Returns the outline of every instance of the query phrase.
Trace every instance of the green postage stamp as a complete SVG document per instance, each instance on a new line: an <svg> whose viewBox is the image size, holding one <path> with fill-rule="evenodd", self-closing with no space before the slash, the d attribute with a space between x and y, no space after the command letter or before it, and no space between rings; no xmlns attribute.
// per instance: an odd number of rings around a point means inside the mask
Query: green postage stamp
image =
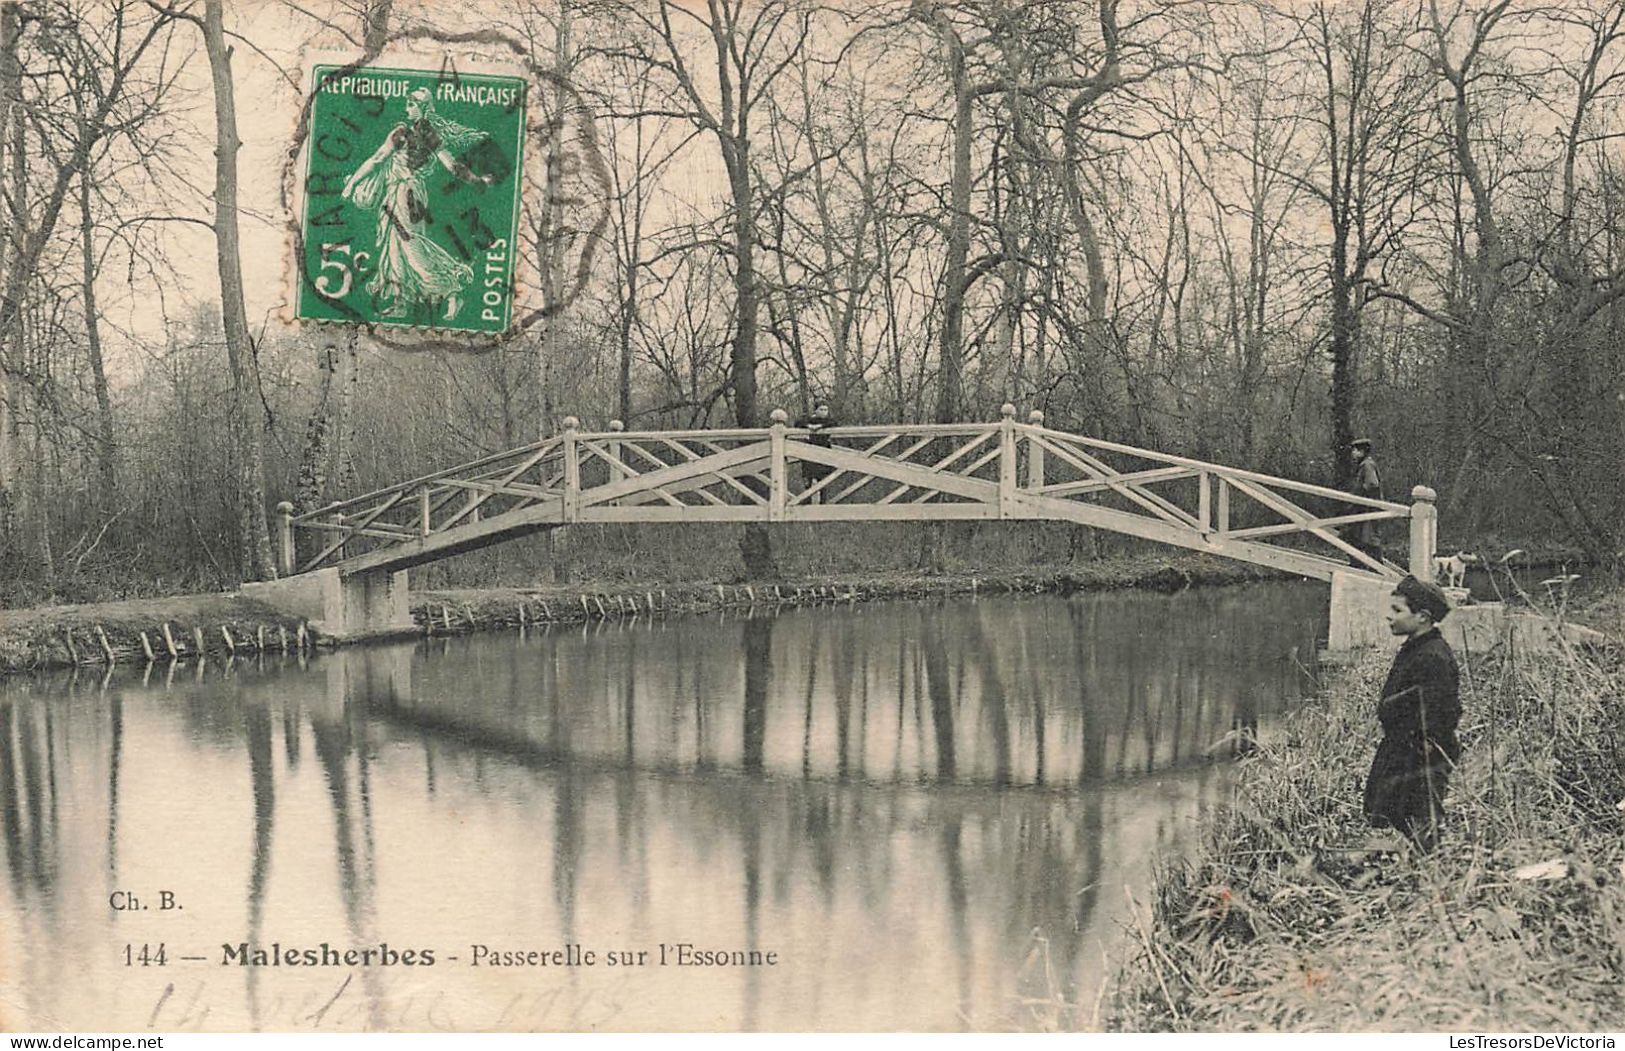
<svg viewBox="0 0 1625 1051"><path fill-rule="evenodd" d="M525 77L426 69L317 65L313 69L294 315L301 320L361 323L482 334L505 332L515 320L516 253L526 128L526 81Z"/></svg>

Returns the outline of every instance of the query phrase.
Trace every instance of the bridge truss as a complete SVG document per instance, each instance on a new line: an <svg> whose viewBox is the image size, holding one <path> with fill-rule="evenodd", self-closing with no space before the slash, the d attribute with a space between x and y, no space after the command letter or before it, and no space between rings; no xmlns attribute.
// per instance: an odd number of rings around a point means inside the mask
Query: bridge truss
<svg viewBox="0 0 1625 1051"><path fill-rule="evenodd" d="M1433 491L1418 486L1411 505L1357 496L1315 485L1050 429L1036 410L1022 423L1008 404L998 423L838 427L813 435L788 425L781 410L767 429L672 431L583 431L572 417L561 434L297 515L281 504L280 561L285 575L336 566L342 576L398 570L572 523L779 522L973 520L1049 520L1075 523L1323 579L1338 571L1395 579L1403 569L1359 551L1340 536L1340 526L1402 518L1409 523L1411 571L1430 579L1436 524Z"/></svg>

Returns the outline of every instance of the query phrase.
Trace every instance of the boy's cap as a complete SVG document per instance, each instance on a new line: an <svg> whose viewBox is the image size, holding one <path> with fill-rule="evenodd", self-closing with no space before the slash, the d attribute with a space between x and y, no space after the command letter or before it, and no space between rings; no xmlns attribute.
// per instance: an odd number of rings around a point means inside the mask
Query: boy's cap
<svg viewBox="0 0 1625 1051"><path fill-rule="evenodd" d="M1405 598L1414 612L1428 612L1435 623L1442 621L1451 609L1447 595L1438 585L1420 580L1413 575L1406 575L1396 586L1392 593Z"/></svg>

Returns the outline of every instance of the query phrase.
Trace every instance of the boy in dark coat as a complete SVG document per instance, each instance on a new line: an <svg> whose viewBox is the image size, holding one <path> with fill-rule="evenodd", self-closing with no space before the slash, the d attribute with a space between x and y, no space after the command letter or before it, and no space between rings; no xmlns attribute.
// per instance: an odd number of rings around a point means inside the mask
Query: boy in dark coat
<svg viewBox="0 0 1625 1051"><path fill-rule="evenodd" d="M1456 732L1460 715L1459 672L1454 654L1436 626L1449 613L1448 599L1438 586L1407 576L1395 587L1387 620L1392 634L1406 636L1388 675L1376 710L1384 735L1378 746L1365 787L1364 812L1373 827L1393 827L1425 851L1435 847L1447 780L1461 752Z"/></svg>
<svg viewBox="0 0 1625 1051"><path fill-rule="evenodd" d="M824 448L832 448L832 440L827 430L835 425L828 403L821 401L816 404L813 414L797 421L796 426L807 429L809 433L807 443ZM828 476L832 469L828 465L806 461L801 464L804 483L809 489ZM806 499L808 503L824 503L825 490L819 490Z"/></svg>

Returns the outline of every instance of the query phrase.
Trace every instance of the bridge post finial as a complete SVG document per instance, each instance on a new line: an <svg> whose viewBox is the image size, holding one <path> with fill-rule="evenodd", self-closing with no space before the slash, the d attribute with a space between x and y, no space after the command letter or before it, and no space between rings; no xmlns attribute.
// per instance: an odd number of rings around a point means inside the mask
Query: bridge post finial
<svg viewBox="0 0 1625 1051"><path fill-rule="evenodd" d="M1045 419L1045 415L1042 410L1035 408L1028 413L1028 423L1035 425L1042 425Z"/></svg>
<svg viewBox="0 0 1625 1051"><path fill-rule="evenodd" d="M1001 407L1001 415L1007 419L1013 419L1016 414L1016 408L1012 402L1005 402Z"/></svg>
<svg viewBox="0 0 1625 1051"><path fill-rule="evenodd" d="M276 506L278 521L278 568L281 575L288 576L294 574L294 564L295 560L292 521L294 506L290 501L281 501Z"/></svg>
<svg viewBox="0 0 1625 1051"><path fill-rule="evenodd" d="M620 432L625 430L625 422L619 419L613 419L609 421L609 430L616 432Z"/></svg>
<svg viewBox="0 0 1625 1051"><path fill-rule="evenodd" d="M1410 537L1409 570L1417 579L1432 582L1434 574L1434 562L1437 544L1437 495L1434 490L1426 486L1418 485L1413 488L1411 495L1413 502L1410 518Z"/></svg>

